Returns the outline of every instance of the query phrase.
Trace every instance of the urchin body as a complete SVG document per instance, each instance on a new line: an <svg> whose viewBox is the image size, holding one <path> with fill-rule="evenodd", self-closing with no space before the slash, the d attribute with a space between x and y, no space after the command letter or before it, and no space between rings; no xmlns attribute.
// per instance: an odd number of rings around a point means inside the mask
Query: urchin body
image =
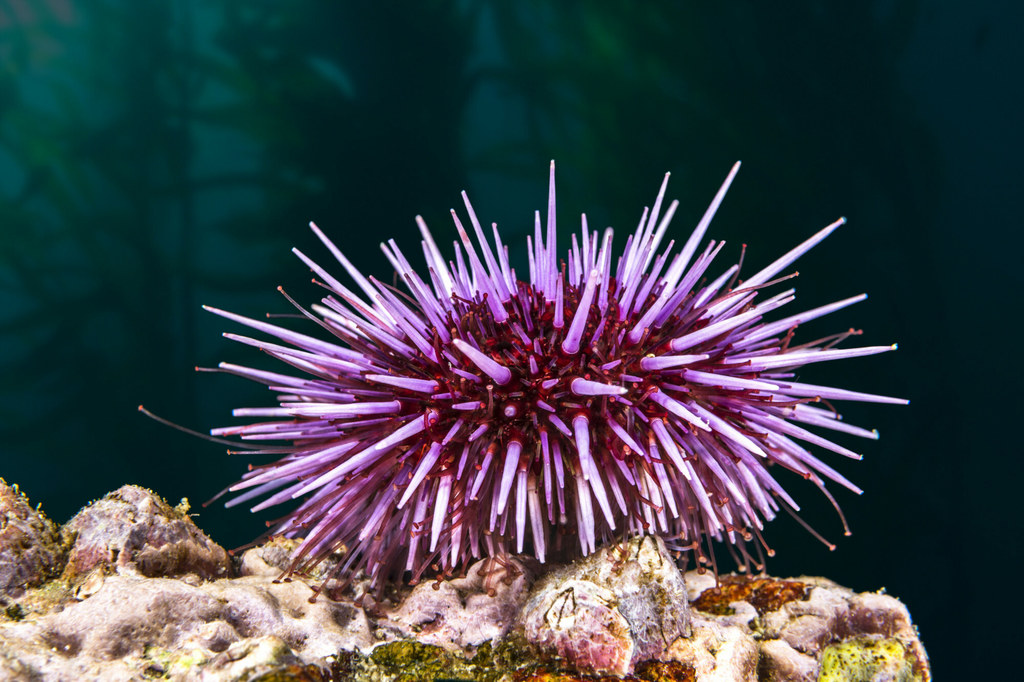
<svg viewBox="0 0 1024 682"><path fill-rule="evenodd" d="M364 570L374 584L404 568L417 579L429 565L451 573L473 558L529 551L543 563L555 547L586 555L609 539L654 531L703 557L702 540L716 539L738 549L741 562L749 559L745 546L759 532L780 509L799 509L768 469L776 464L811 481L827 495L826 478L859 493L858 488L806 449L808 444L850 457L860 456L805 427L809 426L874 438L876 433L843 423L827 400L905 403L899 399L797 382L793 372L804 364L885 352L896 346L833 348L846 334L798 347L791 342L796 326L864 299L864 294L777 320L769 314L793 300L793 290L765 293L790 264L843 223L839 219L753 276L740 280L737 264L710 278L707 272L724 244L712 242L698 252L705 231L738 169L738 163L681 249L664 242L677 202L662 211L667 181L618 256L613 256L611 228L600 234L583 224L563 259L557 253L553 162L546 225L537 212L533 239L528 238L529 278L522 281L511 267L496 226L489 239L463 193L474 242L453 209L458 236L451 260L445 260L425 224L418 218L427 270L419 275L393 241L381 245L405 291L363 276L315 225L311 227L354 281L356 292L296 250L329 293L307 316L318 323L328 340L210 308L218 314L280 339L283 345L228 334L291 365L293 373L279 374L224 363L219 368L263 383L280 394L277 407L236 409L235 416L270 419L211 432L271 443L264 453L282 455L273 463L256 466L230 490L242 492L232 503L261 498L254 511L300 498L300 506L278 523L272 532L305 538L296 553L296 568L315 563L343 545L350 550L342 571Z"/></svg>

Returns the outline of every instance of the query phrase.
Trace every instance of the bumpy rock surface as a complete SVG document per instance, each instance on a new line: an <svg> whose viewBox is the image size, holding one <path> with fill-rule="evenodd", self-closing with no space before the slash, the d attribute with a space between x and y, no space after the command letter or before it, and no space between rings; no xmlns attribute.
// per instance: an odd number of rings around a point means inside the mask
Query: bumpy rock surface
<svg viewBox="0 0 1024 682"><path fill-rule="evenodd" d="M98 562L86 576L68 569L62 578L29 592L0 618L0 680L136 680L150 678L177 680L250 680L262 675L285 675L274 679L330 679L330 660L343 648L369 650L378 642L395 635L372 636L366 613L352 604L322 598L311 603L312 589L301 581L280 582L281 569L264 559L282 554L277 547L249 551L240 563L245 576L205 581L200 572L209 574L208 561L169 561L156 563L177 573L190 566L197 570L174 578L145 576L134 562L118 563L123 552L110 553L106 562ZM109 538L132 537L122 528L123 515L118 514L111 533L97 523L96 536ZM206 539L200 557L226 552ZM128 542L135 555L151 556L145 543ZM181 549L175 556L195 558L196 553ZM186 545L192 533L182 533ZM170 508L159 500L162 513ZM148 530L153 516L145 516Z"/></svg>
<svg viewBox="0 0 1024 682"><path fill-rule="evenodd" d="M551 570L511 558L480 561L461 577L424 583L363 608L359 587L335 600L324 594L312 601L313 589L330 573L330 560L311 577L280 580L296 541L277 539L246 552L231 565L225 552L191 524L184 506L172 508L149 491L127 486L85 509L60 531L75 544L68 556L60 547L57 530L16 493L0 491L6 525L0 528L0 577L15 575L4 557L40 557L29 571L9 579L0 616L0 681L103 680L299 681L412 682L448 679L488 681L621 679L650 682L685 680L930 681L927 657L903 604L885 594L858 594L821 578L778 579L723 576L717 587L712 577L691 572L682 577L660 539L647 537L602 550L570 566Z"/></svg>
<svg viewBox="0 0 1024 682"><path fill-rule="evenodd" d="M396 633L425 644L438 646L457 653L472 651L487 642L499 640L507 634L520 611L532 581L532 574L524 565L513 560L492 559L478 562L472 566L464 578L454 578L446 581L423 583L415 587L397 606L386 611L386 623Z"/></svg>
<svg viewBox="0 0 1024 682"><path fill-rule="evenodd" d="M126 485L84 508L63 527L65 538L72 542L65 571L68 577L83 575L101 566L123 574L138 574L149 577L159 577L194 574L206 579L227 576L232 568L227 552L198 529L188 515L188 504L173 508L153 492L138 486Z"/></svg>
<svg viewBox="0 0 1024 682"><path fill-rule="evenodd" d="M815 682L819 680L863 680L871 682L926 682L931 679L927 656L906 607L894 597L877 593L857 593L823 578L802 577L794 580L725 576L717 588L713 576L686 573L688 595L692 605L692 637L676 639L666 656L692 666L698 680L783 680L797 682Z"/></svg>
<svg viewBox="0 0 1024 682"><path fill-rule="evenodd" d="M4 597L16 598L22 595L27 588L42 584L54 571L59 572L64 552L57 527L39 510L32 508L27 498L14 486L10 486L0 477L0 604Z"/></svg>
<svg viewBox="0 0 1024 682"><path fill-rule="evenodd" d="M536 585L521 614L520 621L526 640L544 653L565 660L580 671L622 674L633 672L636 663L659 658L675 640L688 634L689 612L684 578L661 539L652 535L603 549L561 570L554 571Z"/></svg>

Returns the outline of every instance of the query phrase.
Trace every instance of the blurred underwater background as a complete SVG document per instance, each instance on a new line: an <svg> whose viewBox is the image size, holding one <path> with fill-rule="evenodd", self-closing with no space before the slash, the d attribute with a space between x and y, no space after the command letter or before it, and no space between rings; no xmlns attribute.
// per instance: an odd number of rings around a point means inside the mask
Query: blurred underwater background
<svg viewBox="0 0 1024 682"><path fill-rule="evenodd" d="M865 345L900 343L898 353L810 367L803 380L911 399L911 406L840 405L847 421L880 430L880 442L840 441L866 455L861 463L824 458L865 490L864 496L836 492L854 533L847 538L828 501L794 475L779 476L815 528L839 547L832 553L784 515L767 528L772 575L823 575L858 590L885 588L908 604L940 679L1008 666L1017 628L1001 600L1020 561L1020 364L1003 355L1019 345L1022 277L1021 233L1021 5L988 0L972 4L901 1L757 3L428 0L412 3L239 0L0 0L0 474L61 523L88 501L129 482L150 487L173 503L189 497L203 529L228 548L259 536L271 516L201 504L240 476L249 460L144 418L137 405L199 432L233 423L232 407L270 405L271 393L234 376L194 372L222 361L263 366L259 353L220 338L221 331L241 331L200 309L204 303L253 317L294 312L276 286L306 305L321 298L307 268L289 252L295 245L331 270L339 270L306 225L314 219L364 272L388 281L392 274L377 243L392 237L420 265L415 215L422 214L442 245L455 235L448 212L466 189L482 222L497 222L522 273L534 210L546 206L548 160L556 159L560 231L565 239L584 210L592 227L615 226L619 249L670 170L669 197L681 200L672 232L687 237L735 160L744 164L708 235L727 242L718 271L732 263L746 243L745 271L754 272L842 214L850 222L798 262L797 305L805 309L867 291L869 301L801 329L804 341L856 326Z"/></svg>

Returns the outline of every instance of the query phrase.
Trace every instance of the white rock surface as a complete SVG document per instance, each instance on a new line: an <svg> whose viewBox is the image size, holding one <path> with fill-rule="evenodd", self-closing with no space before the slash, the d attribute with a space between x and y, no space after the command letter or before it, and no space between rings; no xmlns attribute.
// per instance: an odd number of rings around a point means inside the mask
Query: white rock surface
<svg viewBox="0 0 1024 682"><path fill-rule="evenodd" d="M358 607L359 590L340 600L311 596L332 567L331 559L306 578L280 580L296 541L273 540L226 564L222 549L200 532L182 510L171 508L149 491L127 486L76 515L76 534L64 527L71 558L60 577L62 550L29 581L15 570L0 603L0 681L159 680L233 682L271 673L278 679L326 680L334 673L357 682L383 682L416 669L424 680L447 676L469 677L501 665L506 670L635 673L642 679L657 665L692 671L698 681L930 680L927 657L905 607L892 596L874 593L857 594L822 578L774 579L723 576L719 589L711 576L690 572L683 577L661 539L646 537L609 547L565 567L541 567L509 557L478 562L462 577L429 582L396 593L401 598ZM42 542L55 547L55 531L34 535L25 531L22 497L8 495L16 512L0 539L0 557L41 556Z"/></svg>
<svg viewBox="0 0 1024 682"><path fill-rule="evenodd" d="M196 587L177 579L116 576L106 577L102 586L85 600L68 603L62 610L24 621L0 624L0 671L4 670L2 660L17 660L23 670L35 671L50 679L108 679L105 665L120 660L116 669L139 671L155 665L168 671L172 679L189 679L190 671L223 669L224 676L209 679L235 679L236 666L215 665L224 651L232 661L256 652L258 658L267 658L267 647L281 654L272 660L275 665L322 661L343 647L369 650L378 640L371 633L366 613L352 605L321 598L310 604L311 589L299 581L276 582L274 576L252 576L199 583ZM89 677L90 671L104 669L103 676Z"/></svg>
<svg viewBox="0 0 1024 682"><path fill-rule="evenodd" d="M520 562L486 560L474 564L464 578L455 578L441 582L425 582L418 585L396 607L385 610L385 619L379 624L389 626L395 633L460 653L473 650L486 642L500 639L506 635L520 610L532 581L531 572Z"/></svg>

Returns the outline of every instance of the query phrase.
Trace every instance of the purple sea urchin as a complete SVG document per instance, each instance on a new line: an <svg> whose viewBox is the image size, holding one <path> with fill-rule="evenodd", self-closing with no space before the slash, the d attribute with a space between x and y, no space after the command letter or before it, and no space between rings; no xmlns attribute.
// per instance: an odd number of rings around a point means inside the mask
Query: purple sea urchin
<svg viewBox="0 0 1024 682"><path fill-rule="evenodd" d="M303 538L292 568L309 568L343 545L350 550L339 570L348 575L362 568L374 584L404 568L417 580L429 565L450 573L476 557L529 550L543 563L554 548L587 554L612 537L655 531L704 557L703 542L724 541L743 564L750 560L745 542L762 554L760 529L781 510L799 508L768 470L776 464L811 481L840 509L825 486L825 478L860 493L857 487L802 446L807 443L851 458L860 456L804 427L817 427L875 439L876 433L842 422L827 400L848 400L901 404L905 400L794 381L794 371L805 364L883 353L896 345L835 349L849 333L793 346L796 326L865 299L863 294L770 322L764 317L795 299L791 288L766 298L765 289L785 279L780 273L845 221L839 219L743 282L734 264L708 283L704 275L724 244L712 241L698 253L705 232L740 165L736 164L680 251L673 240L661 247L678 202L662 211L668 176L617 260L612 257L612 230L590 231L584 218L564 261L557 258L553 161L546 224L536 212L533 239L528 238L529 281L518 280L495 224L491 242L463 192L474 242L455 212L454 261L445 261L424 221L417 217L428 274L421 278L392 240L381 246L408 294L363 275L315 225L310 226L359 288L361 296L295 249L329 293L311 312L298 308L332 337L328 341L217 309L210 311L280 340L283 345L226 333L294 367L299 377L221 363L220 370L261 382L280 394L277 407L236 409L234 416L269 420L212 430L212 435L281 443L261 451L282 458L253 468L230 491L241 492L229 505L262 498L253 511L301 498L300 505L276 523L271 532Z"/></svg>

